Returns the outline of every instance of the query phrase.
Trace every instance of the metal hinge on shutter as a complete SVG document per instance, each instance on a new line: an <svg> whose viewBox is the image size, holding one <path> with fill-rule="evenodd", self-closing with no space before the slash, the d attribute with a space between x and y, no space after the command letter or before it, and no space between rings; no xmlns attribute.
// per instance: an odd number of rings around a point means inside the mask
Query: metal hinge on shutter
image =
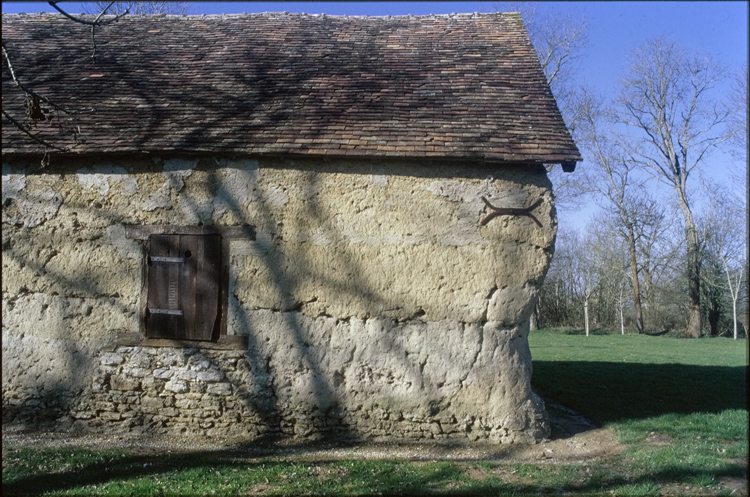
<svg viewBox="0 0 750 497"><path fill-rule="evenodd" d="M168 257L150 256L150 260L153 262L157 262L178 263L184 263L186 258L182 257Z"/></svg>
<svg viewBox="0 0 750 497"><path fill-rule="evenodd" d="M158 309L150 308L148 309L151 314L157 314L176 315L180 316L184 315L182 310L159 309Z"/></svg>

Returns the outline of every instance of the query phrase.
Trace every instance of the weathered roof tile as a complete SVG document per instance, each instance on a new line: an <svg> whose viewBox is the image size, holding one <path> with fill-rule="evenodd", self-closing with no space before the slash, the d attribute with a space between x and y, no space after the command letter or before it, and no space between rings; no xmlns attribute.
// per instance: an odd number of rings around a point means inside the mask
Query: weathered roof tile
<svg viewBox="0 0 750 497"><path fill-rule="evenodd" d="M48 112L50 119L30 122L25 116L25 94L14 84L7 63L3 65L3 110L23 122L38 138L75 153L109 153L214 151L237 154L288 154L476 158L492 161L560 162L581 160L561 117L518 14L465 14L447 16L343 17L268 13L213 16L128 16L117 22L97 29L97 59L93 60L90 28L56 15L3 15L3 43L20 82L74 114ZM45 148L3 118L3 155L40 153Z"/></svg>

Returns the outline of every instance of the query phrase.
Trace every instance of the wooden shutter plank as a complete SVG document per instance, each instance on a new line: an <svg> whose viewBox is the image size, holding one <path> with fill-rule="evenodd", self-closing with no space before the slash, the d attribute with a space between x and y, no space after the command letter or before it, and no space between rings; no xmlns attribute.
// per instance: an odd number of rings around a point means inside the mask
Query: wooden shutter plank
<svg viewBox="0 0 750 497"><path fill-rule="evenodd" d="M155 236L150 239L150 250L148 262L149 266L148 297L147 309L159 308L165 310L168 306L166 292L164 288L165 283L168 279L168 267L163 264L152 264L150 257L152 255L159 255L166 256L170 253L169 248L169 240L164 237ZM169 336L167 328L169 324L167 316L157 315L152 314L147 310L147 326L148 336L158 338Z"/></svg>
<svg viewBox="0 0 750 497"><path fill-rule="evenodd" d="M214 235L197 237L195 254L193 256L196 265L195 284L195 296L192 303L195 309L195 317L193 325L191 338L198 340L212 340L218 322L219 314L219 298L221 275L221 237Z"/></svg>
<svg viewBox="0 0 750 497"><path fill-rule="evenodd" d="M179 236L159 235L152 235L151 240L151 245L149 257L148 308L173 311L180 310L179 303L179 264L170 262L159 262L151 260L151 256L171 258L180 257L179 242ZM149 313L147 323L148 336L155 338L170 338L179 336L180 330L184 328L185 316L163 313Z"/></svg>
<svg viewBox="0 0 750 497"><path fill-rule="evenodd" d="M218 338L220 285L221 281L221 235L150 235L151 247L149 258L148 308L161 310L157 312L150 312L147 319L147 337L152 338L164 338L176 340L212 340Z"/></svg>
<svg viewBox="0 0 750 497"><path fill-rule="evenodd" d="M195 296L196 258L195 254L197 241L195 236L185 235L181 235L179 244L180 256L185 257L185 262L179 265L180 281L179 306L183 311L185 318L185 326L175 338L178 339L194 339L195 305L194 307Z"/></svg>

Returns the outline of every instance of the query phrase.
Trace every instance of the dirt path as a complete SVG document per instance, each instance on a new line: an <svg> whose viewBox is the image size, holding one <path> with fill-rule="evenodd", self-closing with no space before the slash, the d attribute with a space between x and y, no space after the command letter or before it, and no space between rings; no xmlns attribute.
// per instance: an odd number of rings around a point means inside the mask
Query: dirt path
<svg viewBox="0 0 750 497"><path fill-rule="evenodd" d="M158 435L123 434L119 435L91 434L77 434L66 432L14 432L4 427L2 437L3 445L30 445L40 447L82 447L94 449L120 449L135 455L154 455L168 453L201 452L230 452L250 458L270 458L284 460L382 459L387 458L418 460L497 460L527 462L564 462L583 461L616 455L624 450L610 430L596 427L593 423L574 412L555 404L551 409L552 436L550 440L539 444L512 444L508 445L472 444L449 445L425 442L400 444L388 443L334 444L329 442L300 444L281 443L265 444L237 439Z"/></svg>

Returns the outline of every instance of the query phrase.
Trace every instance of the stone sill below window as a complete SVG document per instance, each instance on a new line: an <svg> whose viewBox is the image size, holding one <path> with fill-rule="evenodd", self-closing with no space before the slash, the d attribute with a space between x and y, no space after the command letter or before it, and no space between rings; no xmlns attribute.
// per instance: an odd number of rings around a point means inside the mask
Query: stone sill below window
<svg viewBox="0 0 750 497"><path fill-rule="evenodd" d="M247 350L249 341L249 337L245 335L222 335L216 342L206 341L159 339L146 338L143 333L121 331L117 331L114 335L113 339L110 345L113 349L118 346L139 347L165 347L186 348L216 350Z"/></svg>

